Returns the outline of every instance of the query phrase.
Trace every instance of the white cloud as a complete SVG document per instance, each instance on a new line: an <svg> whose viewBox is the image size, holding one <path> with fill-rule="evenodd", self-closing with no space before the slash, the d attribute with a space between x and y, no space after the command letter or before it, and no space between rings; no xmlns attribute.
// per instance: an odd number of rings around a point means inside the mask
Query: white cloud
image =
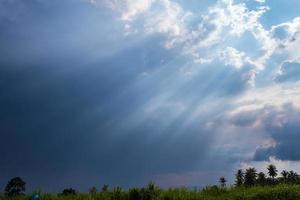
<svg viewBox="0 0 300 200"><path fill-rule="evenodd" d="M169 48L173 47L174 45L182 42L188 31L186 27L186 19L192 14L189 12L184 10L176 3L169 0L157 0L154 7L151 11L146 14L147 16L144 27L144 31L149 34L154 33L161 33L167 35L168 39L166 43L166 47Z"/></svg>
<svg viewBox="0 0 300 200"><path fill-rule="evenodd" d="M292 21L275 26L268 30L261 24L260 19L263 14L269 10L264 0L258 0L259 4L256 10L249 9L245 3L238 3L233 0L218 0L216 4L210 7L203 13L199 13L191 12L185 9L177 2L170 0L142 0L138 1L130 0L106 0L104 1L90 0L102 3L119 13L119 19L124 22L125 35L140 33L147 34L161 34L167 37L164 44L166 48L172 48L177 47L180 54L190 57L196 63L202 65L218 60L237 69L244 69L249 71L241 74L241 78L247 80L249 85L255 86L255 79L258 73L266 68L266 64L273 55L284 49L289 52L289 57L294 59L299 58L300 47L299 42L300 17ZM239 39L246 33L250 33L260 46L253 55L249 55L244 51L238 51L234 44L239 44ZM288 39L280 39L275 36L275 31L283 28L288 34ZM281 44L285 48L279 48ZM245 66L251 66L246 69Z"/></svg>
<svg viewBox="0 0 300 200"><path fill-rule="evenodd" d="M120 19L124 21L133 21L138 15L146 12L151 8L152 4L155 0L138 0L140 1L132 0L89 0L91 4L99 5L103 5L108 7L116 12L120 13Z"/></svg>
<svg viewBox="0 0 300 200"><path fill-rule="evenodd" d="M242 96L231 103L235 105L235 107L234 112L253 111L259 109L263 109L263 108L272 106L276 107L280 107L287 104L293 104L294 107L299 108L300 108L300 83L295 83L297 84L289 85L273 85L266 87L261 88L257 88L250 90Z"/></svg>
<svg viewBox="0 0 300 200"><path fill-rule="evenodd" d="M276 25L271 28L271 31L274 37L279 41L284 43L289 42L295 37L300 30L300 17L296 17L298 18L295 18L291 21Z"/></svg>
<svg viewBox="0 0 300 200"><path fill-rule="evenodd" d="M266 0L255 0L256 2L264 4L262 3L266 3Z"/></svg>
<svg viewBox="0 0 300 200"><path fill-rule="evenodd" d="M138 0L140 1L132 0L126 0L126 7L125 12L122 13L121 19L125 21L132 21L135 17L136 16L140 13L146 12L151 6L153 2L153 0Z"/></svg>
<svg viewBox="0 0 300 200"><path fill-rule="evenodd" d="M300 58L300 17L296 17L292 21L283 23L272 27L271 30L272 35L278 44L277 53L282 54L287 54L288 58L286 59L295 60Z"/></svg>
<svg viewBox="0 0 300 200"><path fill-rule="evenodd" d="M234 48L232 47L228 47L222 52L221 52L220 56L221 60L223 60L225 64L225 65L229 65L234 67L238 69L245 65L245 64L249 59L245 54L244 52L240 52Z"/></svg>
<svg viewBox="0 0 300 200"><path fill-rule="evenodd" d="M246 55L241 56L247 58L247 62L255 66L259 69L263 69L266 62L270 57L273 53L276 46L274 40L270 37L269 31L265 30L261 23L259 21L260 18L269 8L265 6L261 6L256 10L249 10L244 3L235 4L233 0L222 0L208 10L208 14L203 16L203 20L199 26L199 30L205 30L206 27L214 27L213 30L207 32L201 41L197 44L191 48L198 50L202 48L210 48L214 45L220 46L211 49L212 52L216 52L216 48L223 48L222 46L229 40L233 39L237 40L246 32L252 33L255 38L261 45L262 55L257 58L251 58ZM241 63L238 63L236 58L236 66L240 67ZM228 51L228 46L223 51Z"/></svg>
<svg viewBox="0 0 300 200"><path fill-rule="evenodd" d="M202 49L207 49L213 47L214 45L219 46L223 46L224 43L226 43L226 39L231 39L231 37L239 38L241 35L247 31L254 32L262 27L258 20L269 8L262 6L257 10L249 10L244 3L236 4L231 0L220 0L216 5L209 8L206 14L202 15L202 19L199 23L198 28L196 29L189 30L189 37L186 37L185 44L187 44L185 49L190 49L188 52L193 55L197 55ZM215 48L211 51L215 52Z"/></svg>
<svg viewBox="0 0 300 200"><path fill-rule="evenodd" d="M126 33L135 32L129 29L134 27L135 20L142 20L143 26L138 28L143 32L147 34L166 34L167 38L165 45L166 48L181 47L183 54L193 57L196 60L210 60L216 56L211 56L211 52L216 52L216 48L222 48L226 38L235 37L239 37L247 31L253 32L262 43L266 44L264 37L268 34L261 33L263 29L258 19L269 9L265 6L261 6L256 10L249 10L244 3L236 3L232 0L219 0L215 6L208 8L207 12L203 14L193 13L183 9L177 2L170 0L140 0L142 1L126 0L119 1L113 0L104 0L105 4L121 13L119 18L125 22ZM189 17L199 17L198 25L190 26ZM210 49L212 51L206 52Z"/></svg>
<svg viewBox="0 0 300 200"><path fill-rule="evenodd" d="M276 42L271 36L270 32L262 27L262 25L260 25L257 29L253 31L253 34L256 39L261 45L261 51L263 52L262 56L261 56L256 59L254 59L253 63L258 69L263 70L265 67L266 62L269 60L274 53L277 47L277 43Z"/></svg>

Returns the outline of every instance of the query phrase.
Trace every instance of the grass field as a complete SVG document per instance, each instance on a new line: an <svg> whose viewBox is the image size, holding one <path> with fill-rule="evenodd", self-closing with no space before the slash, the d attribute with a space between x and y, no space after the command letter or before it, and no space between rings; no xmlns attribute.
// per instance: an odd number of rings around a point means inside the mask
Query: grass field
<svg viewBox="0 0 300 200"><path fill-rule="evenodd" d="M163 190L157 187L136 188L125 191L120 188L117 188L103 192L96 192L84 194L85 193L77 193L74 195L60 195L55 194L39 193L39 199L44 200L185 200L183 199L192 200L296 200L300 199L300 185L287 185L282 184L274 186L265 186L267 187L260 186L247 188L243 187L233 188L221 188L216 186L210 187L200 190L191 190L183 188L171 189ZM31 195L26 195L13 198L13 197L8 199L14 199L25 200L33 199L33 194ZM0 199L6 199L2 197Z"/></svg>

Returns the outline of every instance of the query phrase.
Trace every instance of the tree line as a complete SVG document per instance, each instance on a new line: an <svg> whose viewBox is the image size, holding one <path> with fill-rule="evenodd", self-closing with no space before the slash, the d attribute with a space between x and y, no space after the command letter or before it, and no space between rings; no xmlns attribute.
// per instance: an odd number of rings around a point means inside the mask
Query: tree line
<svg viewBox="0 0 300 200"><path fill-rule="evenodd" d="M267 173L266 175L263 171L258 173L256 169L252 167L249 168L245 170L240 169L236 172L235 177L235 186L237 187L246 186L244 187L259 186L267 186L279 184L300 184L300 177L297 172L293 171L294 170L288 171L284 170L280 173L279 177L278 171L275 165L271 164L267 167ZM220 177L219 182L221 187L225 187L227 181L224 177Z"/></svg>
<svg viewBox="0 0 300 200"><path fill-rule="evenodd" d="M300 176L294 171L289 171L283 170L279 176L276 166L271 164L267 168L267 174L260 172L258 173L255 168L251 167L245 170L240 169L236 172L235 176L235 180L234 187L242 187L265 186L270 186L280 184L291 184L296 185L300 184ZM7 184L5 188L5 196L10 197L16 197L21 195L25 195L25 187L26 183L23 179L19 177L15 177L10 180ZM144 188L133 188L129 190L129 195L136 196L143 196L142 200L143 199L148 199L147 196L149 196L149 198L160 190L160 188L151 182ZM109 192L109 185L105 185L98 191L96 187L92 187L89 192L91 195L96 194L99 192ZM79 192L72 188L66 188L58 195L75 195ZM224 176L219 179L220 187L225 189L227 181ZM123 190L119 187L115 187L112 191L116 194L121 193L117 191L122 191Z"/></svg>

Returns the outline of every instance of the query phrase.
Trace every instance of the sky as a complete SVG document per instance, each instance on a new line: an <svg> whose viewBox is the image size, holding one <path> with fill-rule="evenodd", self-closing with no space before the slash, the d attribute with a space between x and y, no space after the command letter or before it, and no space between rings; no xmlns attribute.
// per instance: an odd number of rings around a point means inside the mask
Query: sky
<svg viewBox="0 0 300 200"><path fill-rule="evenodd" d="M300 79L300 0L91 0L0 0L0 191L11 177L20 176L26 181L28 190L39 188L45 191L58 192L69 186L85 192L92 186L100 187L105 184L127 188L146 185L150 180L163 187L198 186L217 184L219 176L224 176L232 183L236 169L252 166L263 171L269 163L275 164L280 170L284 169L300 171Z"/></svg>

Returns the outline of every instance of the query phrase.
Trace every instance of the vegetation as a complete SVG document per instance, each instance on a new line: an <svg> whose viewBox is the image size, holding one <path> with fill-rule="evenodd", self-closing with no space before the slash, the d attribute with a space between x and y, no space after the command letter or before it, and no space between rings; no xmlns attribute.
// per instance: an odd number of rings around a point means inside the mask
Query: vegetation
<svg viewBox="0 0 300 200"><path fill-rule="evenodd" d="M68 189L64 189L60 195L64 196L75 195L76 195L77 192L75 192L77 191L72 188L66 188Z"/></svg>
<svg viewBox="0 0 300 200"><path fill-rule="evenodd" d="M225 177L220 177L219 182L222 188L224 188L226 185L227 179L226 181Z"/></svg>
<svg viewBox="0 0 300 200"><path fill-rule="evenodd" d="M267 175L262 172L257 173L256 168L249 168L245 170L239 169L235 175L235 182L234 186L226 186L227 181L225 177L220 177L219 182L219 186L209 186L203 189L195 189L193 190L185 188L167 189L162 189L153 183L149 183L146 187L140 188L132 188L126 191L119 187L110 188L106 184L98 190L96 187L92 187L87 194L77 192L77 191L72 188L65 189L59 194L52 194L37 192L30 195L25 195L25 183L21 178L17 177L9 181L5 189L5 197L0 195L0 200L8 199L15 200L186 200L184 199L191 200L300 200L300 178L296 172L292 171L282 171L279 177L277 168L273 165L269 165L267 169L268 171Z"/></svg>
<svg viewBox="0 0 300 200"><path fill-rule="evenodd" d="M22 192L25 192L25 187L26 183L19 177L14 177L16 178L12 178L8 183L5 188L5 195L8 197L14 197L19 196L25 194Z"/></svg>

